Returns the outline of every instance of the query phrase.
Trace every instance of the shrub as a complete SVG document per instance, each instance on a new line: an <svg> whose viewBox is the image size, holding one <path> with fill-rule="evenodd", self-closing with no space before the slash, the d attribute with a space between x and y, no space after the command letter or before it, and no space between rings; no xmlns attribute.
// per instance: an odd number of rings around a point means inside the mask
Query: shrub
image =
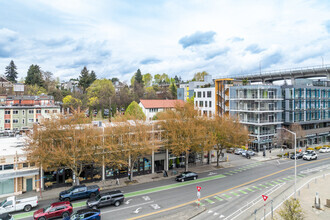
<svg viewBox="0 0 330 220"><path fill-rule="evenodd" d="M72 183L73 182L72 178L67 179L65 182L68 183Z"/></svg>
<svg viewBox="0 0 330 220"><path fill-rule="evenodd" d="M299 201L292 198L290 199L285 201L281 210L279 210L278 214L280 215L282 219L287 220L300 220L304 219L304 214Z"/></svg>
<svg viewBox="0 0 330 220"><path fill-rule="evenodd" d="M276 156L280 158L283 156L280 154L278 155Z"/></svg>
<svg viewBox="0 0 330 220"><path fill-rule="evenodd" d="M47 187L49 187L53 185L53 183L51 182L46 182L45 185Z"/></svg>

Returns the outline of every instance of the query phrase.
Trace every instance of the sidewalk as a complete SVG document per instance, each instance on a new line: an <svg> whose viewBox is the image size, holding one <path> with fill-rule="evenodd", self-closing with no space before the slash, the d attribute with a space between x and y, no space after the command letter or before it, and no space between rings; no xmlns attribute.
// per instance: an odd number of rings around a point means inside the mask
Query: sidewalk
<svg viewBox="0 0 330 220"><path fill-rule="evenodd" d="M228 155L228 161L224 161L220 162L220 168L216 168L216 163L208 164L189 164L188 170L196 173L209 172L226 168L241 166L252 163L256 161L263 161L275 159L278 151L274 150L271 154L266 154L266 157L263 157L261 153L254 155L250 160L245 158L240 155L228 154L224 154L226 159ZM110 180L87 183L84 185L98 185L103 190L107 190L119 188L129 185L134 185L146 183L148 182L159 181L173 177L184 171L184 168L179 168L174 170L178 173L175 173L171 170L168 171L168 177L163 177L163 173L145 174L147 175L135 176L133 177L133 181L128 184L128 178L119 178L120 185L116 185L116 179L110 179ZM57 199L60 192L65 190L70 187L61 187L48 190L42 191L42 197L40 197L40 192L32 192L24 193L17 197L24 198L34 196L38 196L40 200Z"/></svg>

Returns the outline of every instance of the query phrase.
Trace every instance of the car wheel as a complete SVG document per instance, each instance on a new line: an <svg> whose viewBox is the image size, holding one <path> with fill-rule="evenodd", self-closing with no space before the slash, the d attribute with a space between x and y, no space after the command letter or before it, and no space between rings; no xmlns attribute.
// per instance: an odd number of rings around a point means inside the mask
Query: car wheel
<svg viewBox="0 0 330 220"><path fill-rule="evenodd" d="M90 196L90 198L95 197L95 193L91 193Z"/></svg>
<svg viewBox="0 0 330 220"><path fill-rule="evenodd" d="M68 197L63 199L65 200L63 201L70 201L70 198Z"/></svg>
<svg viewBox="0 0 330 220"><path fill-rule="evenodd" d="M317 157L314 159L317 160Z"/></svg>
<svg viewBox="0 0 330 220"><path fill-rule="evenodd" d="M67 212L63 212L65 213L62 213L62 217L65 218L70 216L71 215Z"/></svg>
<svg viewBox="0 0 330 220"><path fill-rule="evenodd" d="M42 217L38 218L38 220L46 220L46 218L45 217Z"/></svg>
<svg viewBox="0 0 330 220"><path fill-rule="evenodd" d="M24 208L25 213L26 212L29 212L32 208L32 206L30 205L26 205Z"/></svg>
<svg viewBox="0 0 330 220"><path fill-rule="evenodd" d="M113 204L117 207L121 204L119 203L121 202L117 201Z"/></svg>
<svg viewBox="0 0 330 220"><path fill-rule="evenodd" d="M181 179L181 182L184 182L184 179Z"/></svg>
<svg viewBox="0 0 330 220"><path fill-rule="evenodd" d="M196 180L196 177L195 177L192 179Z"/></svg>

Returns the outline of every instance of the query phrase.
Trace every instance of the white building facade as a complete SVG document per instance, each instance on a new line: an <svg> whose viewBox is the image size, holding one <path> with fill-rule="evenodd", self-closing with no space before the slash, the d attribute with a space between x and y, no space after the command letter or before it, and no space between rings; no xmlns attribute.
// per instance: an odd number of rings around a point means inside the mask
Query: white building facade
<svg viewBox="0 0 330 220"><path fill-rule="evenodd" d="M194 101L195 109L199 109L198 110L201 116L202 115L209 117L213 117L215 114L215 87L211 87L207 88L195 88L194 91Z"/></svg>

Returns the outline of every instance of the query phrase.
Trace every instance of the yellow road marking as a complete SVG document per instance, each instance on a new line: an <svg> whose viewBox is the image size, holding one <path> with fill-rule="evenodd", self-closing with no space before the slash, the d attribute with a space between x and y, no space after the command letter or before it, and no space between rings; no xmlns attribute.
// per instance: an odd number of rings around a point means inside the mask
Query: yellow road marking
<svg viewBox="0 0 330 220"><path fill-rule="evenodd" d="M271 174L266 175L257 179L247 182L231 188L215 193L201 198L199 199L201 200L215 196L219 194L221 194L231 190L236 189L240 187L244 186L257 181L268 177L288 170L294 168L294 166L292 166L285 169L275 172ZM193 200L176 206L171 207L161 210L146 214L139 216L136 217L130 218L131 220L138 219L153 215L167 211L182 207L196 202L198 200ZM310 164L311 163L313 163L325 160L329 160L330 158L323 158L325 159L320 159L315 161L311 161L311 162L298 165L297 166L297 167Z"/></svg>

